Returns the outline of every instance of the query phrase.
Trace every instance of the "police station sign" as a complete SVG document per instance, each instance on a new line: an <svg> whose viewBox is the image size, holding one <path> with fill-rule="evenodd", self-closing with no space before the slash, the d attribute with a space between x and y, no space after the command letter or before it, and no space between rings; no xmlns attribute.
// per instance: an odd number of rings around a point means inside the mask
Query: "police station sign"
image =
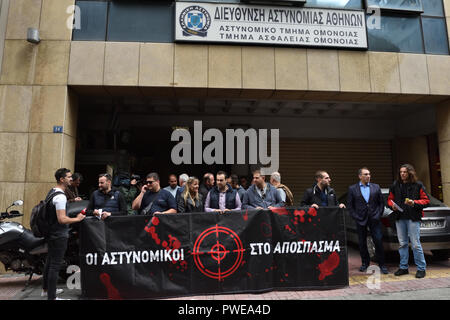
<svg viewBox="0 0 450 320"><path fill-rule="evenodd" d="M240 43L297 46L307 46L367 49L367 38L365 14L363 10L343 10L273 6L256 6L232 4L176 2L175 41L213 42Z"/></svg>

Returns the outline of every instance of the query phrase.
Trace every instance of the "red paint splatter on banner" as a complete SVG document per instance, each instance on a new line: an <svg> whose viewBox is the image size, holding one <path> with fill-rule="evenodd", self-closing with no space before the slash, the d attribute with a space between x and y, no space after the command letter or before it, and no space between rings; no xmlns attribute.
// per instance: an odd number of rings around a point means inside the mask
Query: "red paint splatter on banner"
<svg viewBox="0 0 450 320"><path fill-rule="evenodd" d="M159 245L161 242L154 226L149 227L147 226L143 229L148 233L149 233L156 243L157 244Z"/></svg>
<svg viewBox="0 0 450 320"><path fill-rule="evenodd" d="M270 210L274 213L277 213L279 215L289 215L289 211L286 208L282 207L277 208L279 207L275 208L273 208Z"/></svg>
<svg viewBox="0 0 450 320"><path fill-rule="evenodd" d="M244 221L248 221L248 208L243 216Z"/></svg>
<svg viewBox="0 0 450 320"><path fill-rule="evenodd" d="M147 233L149 233L156 243L157 244L159 245L161 242L157 233L156 234L156 230L155 226L156 226L160 223L159 218L153 216L150 222L144 229Z"/></svg>
<svg viewBox="0 0 450 320"><path fill-rule="evenodd" d="M183 272L187 270L187 266L188 266L186 261L181 261L180 264L181 272Z"/></svg>
<svg viewBox="0 0 450 320"><path fill-rule="evenodd" d="M303 210L295 210L294 212L294 216L298 219L299 219L301 223L304 223L305 221L304 215L307 213Z"/></svg>
<svg viewBox="0 0 450 320"><path fill-rule="evenodd" d="M291 229L289 225L285 225L285 230L288 230L290 233L295 234L297 233Z"/></svg>
<svg viewBox="0 0 450 320"><path fill-rule="evenodd" d="M103 273L99 275L100 280L106 288L107 290L108 299L113 300L122 300L122 298L120 295L119 291L112 285L110 276L106 273Z"/></svg>
<svg viewBox="0 0 450 320"><path fill-rule="evenodd" d="M152 217L151 221L151 225L152 224L156 226L159 225L160 220L159 219L158 217Z"/></svg>
<svg viewBox="0 0 450 320"><path fill-rule="evenodd" d="M308 209L308 214L315 217L316 215L317 217L317 211L314 207L310 207L309 211Z"/></svg>
<svg viewBox="0 0 450 320"><path fill-rule="evenodd" d="M323 280L324 278L333 274L333 270L339 266L340 260L338 253L334 252L333 252L325 261L318 265L318 269L320 270L319 280Z"/></svg>
<svg viewBox="0 0 450 320"><path fill-rule="evenodd" d="M156 232L155 226L159 225L160 221L158 217L152 217L150 223L143 229L150 235L157 245L161 245L166 251L169 251L181 248L181 242L176 237L169 234L168 237L168 241L164 240L161 244L161 240ZM178 262L180 261L171 261L171 263L175 265L179 263L181 264L175 268L180 269L184 272L187 268L187 263L184 261Z"/></svg>
<svg viewBox="0 0 450 320"><path fill-rule="evenodd" d="M169 234L169 247L173 249L179 249L181 246L181 242L175 237Z"/></svg>

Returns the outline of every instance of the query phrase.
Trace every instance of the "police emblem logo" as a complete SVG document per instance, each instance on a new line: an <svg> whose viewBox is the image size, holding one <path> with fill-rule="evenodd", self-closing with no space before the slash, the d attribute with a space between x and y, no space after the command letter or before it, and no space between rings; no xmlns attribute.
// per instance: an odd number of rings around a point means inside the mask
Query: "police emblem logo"
<svg viewBox="0 0 450 320"><path fill-rule="evenodd" d="M210 15L208 11L202 7L198 6L191 6L186 8L182 11L180 15L179 20L180 25L183 30L183 36L194 36L207 37L207 31L211 24L211 19Z"/></svg>

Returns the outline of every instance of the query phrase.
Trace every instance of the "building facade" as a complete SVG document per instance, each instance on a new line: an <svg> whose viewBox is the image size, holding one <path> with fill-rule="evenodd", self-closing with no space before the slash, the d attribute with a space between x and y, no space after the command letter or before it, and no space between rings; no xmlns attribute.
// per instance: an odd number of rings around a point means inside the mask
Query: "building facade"
<svg viewBox="0 0 450 320"><path fill-rule="evenodd" d="M158 170L163 184L170 172L200 175L204 172L223 169L247 176L253 166L244 164L208 163L176 165L171 161L171 134L174 128L193 128L195 121L202 121L203 129L279 129L279 169L284 183L291 187L298 203L305 188L312 184L316 169L328 170L338 193L344 193L348 185L357 180L357 171L362 165L371 168L374 182L386 187L395 179L398 166L405 162L413 164L429 192L450 206L450 58L449 54L450 0L413 1L411 7L403 8L394 1L306 1L305 8L278 5L267 1L257 4L247 1L203 1L196 4L204 7L228 4L230 9L212 15L211 19L227 21L233 8L271 8L275 10L318 10L324 8L338 14L343 10L363 14L366 45L358 48L352 44L326 43L300 44L300 31L291 31L288 38L274 39L280 43L250 43L247 37L217 32L217 41L191 38L182 41L177 37L181 16L175 7L187 4L183 1L138 1L0 0L0 7L0 148L0 204L3 209L18 198L25 200L23 223L28 225L31 209L54 184L53 174L57 168L66 167L85 175L85 186L94 186L98 173L126 171L143 174ZM40 42L36 44L26 40L28 27L39 30ZM201 32L205 27L193 13L188 20ZM370 4L380 4L379 21L367 9ZM379 23L379 28L368 29L371 23Z"/></svg>

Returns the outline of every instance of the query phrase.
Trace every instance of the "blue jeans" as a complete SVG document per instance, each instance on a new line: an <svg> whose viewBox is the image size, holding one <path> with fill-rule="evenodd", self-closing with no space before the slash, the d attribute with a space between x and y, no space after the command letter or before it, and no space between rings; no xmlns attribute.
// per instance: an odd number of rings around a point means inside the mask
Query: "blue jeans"
<svg viewBox="0 0 450 320"><path fill-rule="evenodd" d="M420 241L420 221L413 221L409 219L401 219L396 221L397 235L399 243L400 267L402 269L408 269L409 251L409 245L408 237L411 242L414 259L418 271L425 271L426 267L426 263L422 247Z"/></svg>

